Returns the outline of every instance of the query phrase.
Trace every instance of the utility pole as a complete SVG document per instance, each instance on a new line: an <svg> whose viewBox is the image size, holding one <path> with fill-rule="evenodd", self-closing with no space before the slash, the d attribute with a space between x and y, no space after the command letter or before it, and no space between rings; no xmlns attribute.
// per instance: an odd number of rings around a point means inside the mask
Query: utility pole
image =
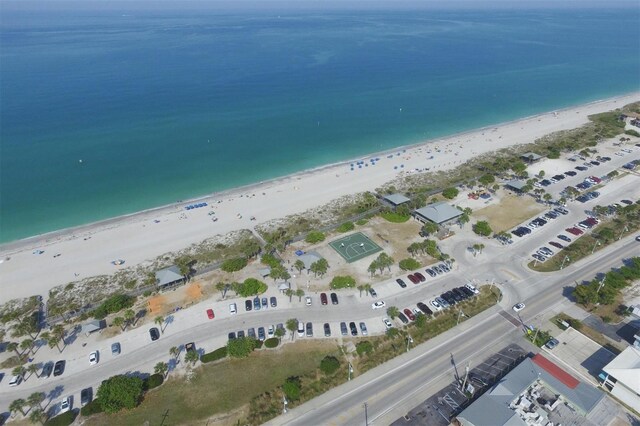
<svg viewBox="0 0 640 426"><path fill-rule="evenodd" d="M537 347L536 342L537 336L540 328L537 328L536 331L536 333L535 333L533 341L534 345L536 345ZM541 328L541 323L540 326Z"/></svg>
<svg viewBox="0 0 640 426"><path fill-rule="evenodd" d="M469 368L470 366L468 362L465 368L465 375L461 388L462 391L464 392L468 377L469 373Z"/></svg>
<svg viewBox="0 0 640 426"><path fill-rule="evenodd" d="M368 426L368 406L366 402L362 405L364 405L365 423L365 426Z"/></svg>
<svg viewBox="0 0 640 426"><path fill-rule="evenodd" d="M570 262L570 259L568 255L566 255L563 260L562 265L561 263L561 267L560 269L562 270L566 261L569 260Z"/></svg>
<svg viewBox="0 0 640 426"><path fill-rule="evenodd" d="M600 282L597 290L597 293L599 293L599 292L603 286L606 278L606 275L605 275Z"/></svg>
<svg viewBox="0 0 640 426"><path fill-rule="evenodd" d="M413 340L411 336L409 334L407 337L407 346L406 350L407 352L409 351L409 347L410 343L413 343Z"/></svg>
<svg viewBox="0 0 640 426"><path fill-rule="evenodd" d="M600 241L598 240L597 239L593 247L591 254L593 254L595 250L596 247L601 245Z"/></svg>
<svg viewBox="0 0 640 426"><path fill-rule="evenodd" d="M460 320L461 315L462 316L467 316L460 310L459 309L459 314L457 320L457 324L455 325L458 325Z"/></svg>
<svg viewBox="0 0 640 426"><path fill-rule="evenodd" d="M624 229L622 231L618 239L619 240L621 239L624 233L628 231L628 225L626 225Z"/></svg>
<svg viewBox="0 0 640 426"><path fill-rule="evenodd" d="M351 375L353 372L353 368L351 363L349 361L348 368L348 381L352 380L351 379Z"/></svg>
<svg viewBox="0 0 640 426"><path fill-rule="evenodd" d="M285 395L283 393L283 414L286 414L288 412L287 408L288 402Z"/></svg>
<svg viewBox="0 0 640 426"><path fill-rule="evenodd" d="M460 380L459 375L457 370L457 366L456 366L454 358L453 353L450 353L451 364L452 364L454 368L455 376L456 380L458 381Z"/></svg>

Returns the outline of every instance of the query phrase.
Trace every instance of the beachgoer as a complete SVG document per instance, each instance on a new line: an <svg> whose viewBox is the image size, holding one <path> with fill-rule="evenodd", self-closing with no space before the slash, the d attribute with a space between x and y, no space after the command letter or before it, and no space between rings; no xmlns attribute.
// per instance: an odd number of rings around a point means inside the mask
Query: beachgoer
<svg viewBox="0 0 640 426"><path fill-rule="evenodd" d="M364 247L364 243L362 243L361 242L360 247Z"/></svg>
<svg viewBox="0 0 640 426"><path fill-rule="evenodd" d="M344 247L344 243L341 243L341 247Z"/></svg>

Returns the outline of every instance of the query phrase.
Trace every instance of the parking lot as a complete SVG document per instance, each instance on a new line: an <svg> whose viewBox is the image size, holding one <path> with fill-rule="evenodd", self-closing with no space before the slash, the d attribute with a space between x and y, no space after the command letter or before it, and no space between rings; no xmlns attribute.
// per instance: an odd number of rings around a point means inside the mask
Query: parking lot
<svg viewBox="0 0 640 426"><path fill-rule="evenodd" d="M450 424L450 419L461 411L478 397L498 380L518 365L528 354L524 349L517 345L512 344L495 353L471 370L468 375L467 384L472 386L466 389L472 391L473 397L469 398L461 391L457 383L452 383L427 399L404 416L393 422L393 426L417 425L424 426L446 426ZM464 381L464 366L457 366L458 373Z"/></svg>

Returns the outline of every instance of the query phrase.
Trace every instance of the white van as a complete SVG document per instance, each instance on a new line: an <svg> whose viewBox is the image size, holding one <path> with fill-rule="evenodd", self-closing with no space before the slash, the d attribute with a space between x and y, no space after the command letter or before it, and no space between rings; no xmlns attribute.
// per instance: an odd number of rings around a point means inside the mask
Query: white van
<svg viewBox="0 0 640 426"><path fill-rule="evenodd" d="M229 305L229 311L232 315L237 313L237 308L236 303L232 303L230 304Z"/></svg>
<svg viewBox="0 0 640 426"><path fill-rule="evenodd" d="M297 331L298 337L304 337L305 333L305 327L303 322L302 321L298 321L298 326Z"/></svg>

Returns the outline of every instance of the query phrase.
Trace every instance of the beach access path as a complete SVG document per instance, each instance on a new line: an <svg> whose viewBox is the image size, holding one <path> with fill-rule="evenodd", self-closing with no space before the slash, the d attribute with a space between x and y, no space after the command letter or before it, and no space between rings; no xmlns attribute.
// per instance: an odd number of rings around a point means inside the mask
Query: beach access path
<svg viewBox="0 0 640 426"><path fill-rule="evenodd" d="M87 226L6 244L0 248L0 284L0 304L12 299L40 294L47 299L49 290L55 286L93 276L114 273L118 269L111 262L116 259L126 259L125 267L131 267L166 253L178 251L207 238L240 229L249 229L260 223L302 212L327 203L342 196L374 189L402 174L412 173L418 170L441 171L450 170L476 156L512 146L529 143L552 132L576 128L588 122L588 115L613 110L640 99L640 92L551 112L423 143L389 152L364 156L358 160L368 163L371 158L381 158L376 164L352 170L349 162L324 167L225 193L202 198L209 206L186 211L183 207L191 203L186 202ZM42 254L34 254L34 250L43 250Z"/></svg>

